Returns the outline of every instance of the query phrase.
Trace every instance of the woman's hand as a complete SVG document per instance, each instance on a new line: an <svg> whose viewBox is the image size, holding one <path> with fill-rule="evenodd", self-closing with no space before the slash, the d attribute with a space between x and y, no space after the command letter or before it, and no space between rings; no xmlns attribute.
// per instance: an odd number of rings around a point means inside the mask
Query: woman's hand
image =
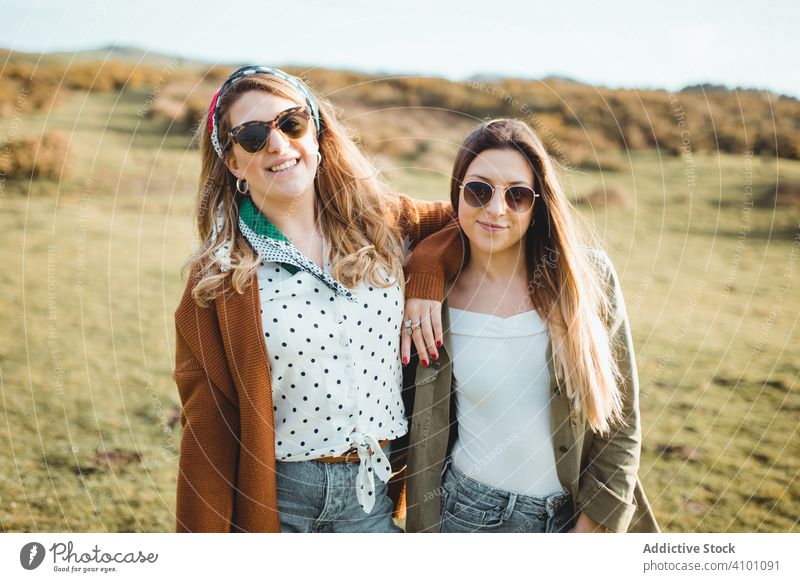
<svg viewBox="0 0 800 582"><path fill-rule="evenodd" d="M585 513L581 512L574 528L567 533L606 533L609 531L602 525L594 520Z"/></svg>
<svg viewBox="0 0 800 582"><path fill-rule="evenodd" d="M438 352L436 348L442 346L443 338L441 318L442 302L413 298L407 298L405 304L404 318L401 327L401 358L404 366L410 361L411 342L412 338L421 362L424 367L428 367L430 361L438 359ZM413 324L419 322L411 335L407 334L405 322L410 320Z"/></svg>

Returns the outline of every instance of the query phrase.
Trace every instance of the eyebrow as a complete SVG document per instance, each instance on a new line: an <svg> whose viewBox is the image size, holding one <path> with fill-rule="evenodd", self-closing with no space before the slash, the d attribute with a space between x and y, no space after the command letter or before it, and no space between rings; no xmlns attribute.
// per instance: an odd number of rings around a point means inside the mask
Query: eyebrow
<svg viewBox="0 0 800 582"><path fill-rule="evenodd" d="M472 177L477 178L491 185L491 180L483 176L475 174L468 174L467 177L471 176ZM513 181L508 183L511 185L517 185L532 186L526 181Z"/></svg>

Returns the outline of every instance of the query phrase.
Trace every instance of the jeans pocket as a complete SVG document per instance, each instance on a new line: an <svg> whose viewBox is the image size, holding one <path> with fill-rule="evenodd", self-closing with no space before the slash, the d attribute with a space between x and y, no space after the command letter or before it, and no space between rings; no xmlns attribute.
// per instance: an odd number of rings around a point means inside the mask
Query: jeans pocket
<svg viewBox="0 0 800 582"><path fill-rule="evenodd" d="M490 531L501 526L504 522L504 507L492 499L482 496L474 496L462 490L457 490L447 495L444 501L442 516L443 528L452 531Z"/></svg>

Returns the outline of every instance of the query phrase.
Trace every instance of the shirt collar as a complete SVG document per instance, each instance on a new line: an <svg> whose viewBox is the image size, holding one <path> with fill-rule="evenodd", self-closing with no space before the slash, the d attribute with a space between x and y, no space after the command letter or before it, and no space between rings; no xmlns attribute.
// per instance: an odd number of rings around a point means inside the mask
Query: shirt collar
<svg viewBox="0 0 800 582"><path fill-rule="evenodd" d="M264 215L257 208L250 197L246 196L242 200L239 212L239 229L264 262L275 262L280 263L293 275L302 270L312 275L336 294L344 297L351 301L356 301L353 293L329 274L300 252L284 234Z"/></svg>
<svg viewBox="0 0 800 582"><path fill-rule="evenodd" d="M255 234L281 241L289 242L287 237L263 214L258 209L250 196L244 196L240 206L240 217Z"/></svg>

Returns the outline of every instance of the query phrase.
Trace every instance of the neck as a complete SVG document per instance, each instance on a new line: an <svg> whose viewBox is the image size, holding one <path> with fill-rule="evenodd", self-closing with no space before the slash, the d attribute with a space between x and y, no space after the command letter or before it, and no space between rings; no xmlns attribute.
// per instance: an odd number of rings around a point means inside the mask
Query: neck
<svg viewBox="0 0 800 582"><path fill-rule="evenodd" d="M267 217L278 230L285 236L292 239L312 236L318 230L315 193L313 189L311 192L282 204L272 200L266 201L253 198L253 202L262 214Z"/></svg>
<svg viewBox="0 0 800 582"><path fill-rule="evenodd" d="M524 238L519 244L500 252L487 253L477 249L471 248L469 262L465 269L468 274L490 284L505 284L511 280L519 278L527 279L527 268L525 262Z"/></svg>

